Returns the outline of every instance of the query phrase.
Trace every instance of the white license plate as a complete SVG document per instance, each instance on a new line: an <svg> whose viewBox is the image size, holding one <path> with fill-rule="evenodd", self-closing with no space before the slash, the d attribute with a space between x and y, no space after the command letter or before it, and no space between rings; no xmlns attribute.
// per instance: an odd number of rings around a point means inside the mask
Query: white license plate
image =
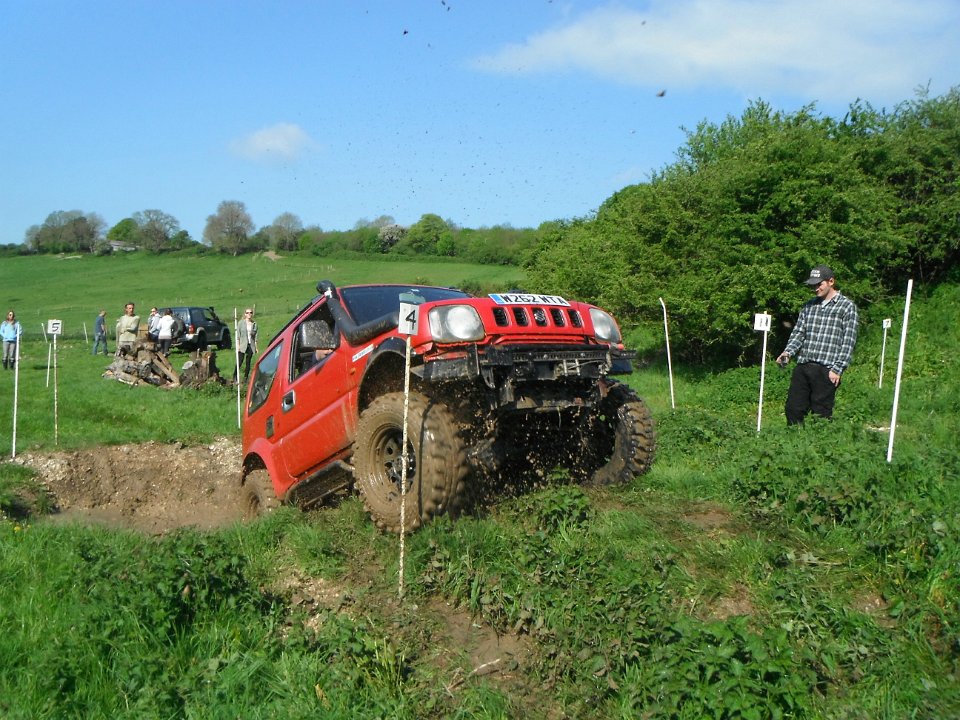
<svg viewBox="0 0 960 720"><path fill-rule="evenodd" d="M509 293L505 294L491 294L488 296L498 304L504 305L523 304L533 304L559 306L568 306L571 304L560 296L538 294L518 293Z"/></svg>

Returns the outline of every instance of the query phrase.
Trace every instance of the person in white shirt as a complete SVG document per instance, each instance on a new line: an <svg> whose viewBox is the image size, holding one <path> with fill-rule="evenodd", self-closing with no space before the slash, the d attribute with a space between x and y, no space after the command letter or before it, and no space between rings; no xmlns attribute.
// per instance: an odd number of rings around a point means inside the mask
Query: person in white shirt
<svg viewBox="0 0 960 720"><path fill-rule="evenodd" d="M173 336L173 329L175 321L170 308L166 308L163 314L160 318L157 324L157 336L160 346L160 352L164 357L168 357Z"/></svg>

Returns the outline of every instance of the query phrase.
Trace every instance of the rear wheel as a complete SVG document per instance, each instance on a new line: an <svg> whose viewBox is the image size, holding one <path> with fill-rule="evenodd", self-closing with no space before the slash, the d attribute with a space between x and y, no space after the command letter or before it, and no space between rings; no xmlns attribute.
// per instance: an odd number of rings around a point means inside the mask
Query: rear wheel
<svg viewBox="0 0 960 720"><path fill-rule="evenodd" d="M277 508L280 504L275 494L268 472L264 469L258 469L247 474L244 479L241 491L241 502L244 519L252 520Z"/></svg>
<svg viewBox="0 0 960 720"><path fill-rule="evenodd" d="M595 413L591 415L581 435L587 449L584 469L590 473L588 483L596 485L608 485L627 482L649 470L653 460L656 442L653 418L644 402L625 385L616 384L611 387Z"/></svg>
<svg viewBox="0 0 960 720"><path fill-rule="evenodd" d="M408 443L404 526L406 531L412 531L434 516L446 513L456 516L465 497L467 466L465 444L453 414L446 406L417 393L410 393L408 412ZM360 416L354 454L355 484L375 524L383 530L399 533L401 529L401 486L403 470L403 393L390 393L375 400Z"/></svg>

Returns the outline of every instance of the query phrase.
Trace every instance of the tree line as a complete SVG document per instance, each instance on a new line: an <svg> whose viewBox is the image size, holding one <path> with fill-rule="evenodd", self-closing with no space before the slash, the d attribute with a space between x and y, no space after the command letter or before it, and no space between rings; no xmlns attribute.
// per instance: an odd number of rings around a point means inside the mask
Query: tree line
<svg viewBox="0 0 960 720"><path fill-rule="evenodd" d="M520 265L524 255L537 245L536 230L500 225L475 229L463 228L435 214L425 214L411 226L399 225L391 216L383 215L372 221L363 218L347 231L326 231L317 226L305 226L298 216L289 212L282 213L270 224L257 229L243 201L228 200L220 203L215 213L208 216L201 241L194 240L175 217L157 209L144 210L120 221L110 228L100 215L77 210L52 212L42 224L32 226L26 231L23 245L0 248L3 254L42 253L81 253L106 254L120 250L139 250L154 253L179 251L214 252L232 255L267 251L296 252L318 255L331 255L343 252L450 257L476 263Z"/></svg>
<svg viewBox="0 0 960 720"><path fill-rule="evenodd" d="M941 97L930 97L923 91L887 112L856 101L842 119L819 116L812 105L791 113L776 111L763 101L752 102L739 118L729 117L721 123L702 123L688 134L674 161L647 182L626 187L605 201L593 216L541 227L538 245L525 262L540 289L590 300L608 308L626 325L661 319L660 297L668 305L672 344L678 353L696 361L753 362L759 360L753 314L761 311L774 315L774 342L781 348L801 304L811 296L799 282L816 263L832 265L841 291L863 306L904 293L909 277L921 288L960 278L960 93L956 87Z"/></svg>

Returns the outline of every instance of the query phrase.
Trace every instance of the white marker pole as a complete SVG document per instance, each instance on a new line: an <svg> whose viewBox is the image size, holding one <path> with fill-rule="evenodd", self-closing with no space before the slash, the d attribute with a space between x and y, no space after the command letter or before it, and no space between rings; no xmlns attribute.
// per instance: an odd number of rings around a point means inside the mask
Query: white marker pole
<svg viewBox="0 0 960 720"><path fill-rule="evenodd" d="M48 357L47 362L46 383L46 387L50 387L50 375L52 359L52 345L48 343Z"/></svg>
<svg viewBox="0 0 960 720"><path fill-rule="evenodd" d="M906 341L910 306L913 283L912 277L908 282L900 344L894 397L887 455L887 463L891 462L892 458L901 383Z"/></svg>
<svg viewBox="0 0 960 720"><path fill-rule="evenodd" d="M671 352L670 347L668 326L667 311L666 306L662 297L660 297L659 300L663 310L664 329L668 364L668 369L671 400L671 408L675 410L674 384L673 380Z"/></svg>
<svg viewBox="0 0 960 720"><path fill-rule="evenodd" d="M238 428L241 428L241 396L239 375L240 367L239 352L235 352L236 360L236 381L237 403L237 418ZM234 344L237 344L239 323L238 318L238 310L236 306L234 309Z"/></svg>
<svg viewBox="0 0 960 720"><path fill-rule="evenodd" d="M18 330L16 339L14 355L15 362L14 367L14 382L13 405L12 445L11 458L16 458L16 446L18 403L18 387L20 363L20 342L21 332Z"/></svg>
<svg viewBox="0 0 960 720"><path fill-rule="evenodd" d="M62 332L62 321L52 319L47 322L46 334L52 335L53 339L52 346L53 360L54 390L53 396L54 398L54 419L55 445L59 444L58 402L57 350L57 338ZM48 384L49 382L49 360L48 362Z"/></svg>
<svg viewBox="0 0 960 720"><path fill-rule="evenodd" d="M754 320L754 329L763 332L763 338L759 397L757 423L757 432L759 433L761 429L762 413L764 390L765 368L765 362L767 354L767 346L768 334L771 323L771 315L764 313L756 313Z"/></svg>
<svg viewBox="0 0 960 720"><path fill-rule="evenodd" d="M398 596L402 601L404 594L405 568L404 570L406 522L405 511L407 491L408 447L408 420L411 348L411 338L417 331L419 320L419 304L423 300L412 293L402 293L400 297L400 306L398 332L406 336L403 421L402 437L401 474L400 536L399 577Z"/></svg>
<svg viewBox="0 0 960 720"><path fill-rule="evenodd" d="M891 318L884 319L882 324L883 330L883 337L878 384L878 388L882 388L882 383L884 371L885 353L887 338L887 332L893 323Z"/></svg>
<svg viewBox="0 0 960 720"><path fill-rule="evenodd" d="M58 418L58 400L57 355L57 334L54 334L52 346L53 350L53 363L54 385L54 419L55 441L55 445L59 445Z"/></svg>

